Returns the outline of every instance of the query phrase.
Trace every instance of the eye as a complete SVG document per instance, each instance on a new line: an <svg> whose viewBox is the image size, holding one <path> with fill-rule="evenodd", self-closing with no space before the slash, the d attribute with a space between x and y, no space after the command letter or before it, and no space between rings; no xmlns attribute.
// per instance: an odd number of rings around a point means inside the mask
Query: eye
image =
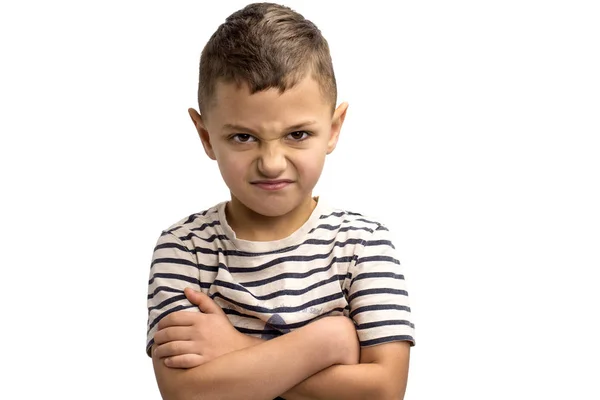
<svg viewBox="0 0 600 400"><path fill-rule="evenodd" d="M297 131L289 134L288 137L295 141L302 141L307 139L311 134L305 131Z"/></svg>
<svg viewBox="0 0 600 400"><path fill-rule="evenodd" d="M248 134L236 134L231 137L231 138L234 142L241 143L246 143L255 141L255 139L252 135Z"/></svg>

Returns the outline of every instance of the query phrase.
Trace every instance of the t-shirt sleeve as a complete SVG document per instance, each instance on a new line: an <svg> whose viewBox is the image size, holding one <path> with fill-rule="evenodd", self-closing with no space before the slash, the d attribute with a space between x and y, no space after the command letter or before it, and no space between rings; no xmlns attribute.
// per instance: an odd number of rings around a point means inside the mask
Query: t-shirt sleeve
<svg viewBox="0 0 600 400"><path fill-rule="evenodd" d="M170 313L182 310L199 312L198 307L189 302L185 296L184 289L188 287L200 291L199 271L195 255L191 250L187 248L179 238L170 232L162 232L154 248L149 275L147 305L148 313L146 351L149 357L158 322Z"/></svg>
<svg viewBox="0 0 600 400"><path fill-rule="evenodd" d="M411 346L415 346L415 328L411 318L411 311L407 287L402 267L397 258L396 251L391 239L391 234L385 226L379 225L372 235L359 246L356 259L351 268L351 275L348 293L348 300L350 309L349 316L355 323L359 340L362 347L397 341L409 341Z"/></svg>

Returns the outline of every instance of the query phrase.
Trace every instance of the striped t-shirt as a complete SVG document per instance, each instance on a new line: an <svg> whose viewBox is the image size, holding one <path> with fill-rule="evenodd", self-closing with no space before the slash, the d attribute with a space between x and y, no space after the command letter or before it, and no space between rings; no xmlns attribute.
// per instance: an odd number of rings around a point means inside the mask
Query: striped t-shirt
<svg viewBox="0 0 600 400"><path fill-rule="evenodd" d="M169 313L181 310L199 312L199 308L188 301L182 291L188 287L207 293L224 311L234 327L242 333L266 339L273 338L301 327L323 316L342 315L349 317L354 321L361 347L396 341L408 341L414 346L414 329L404 275L388 230L384 225L359 214L331 208L319 200L309 219L293 234L281 240L266 242L255 242L238 239L225 218L225 202L181 220L162 232L154 249L151 265L148 293L147 355L149 355L158 322Z"/></svg>

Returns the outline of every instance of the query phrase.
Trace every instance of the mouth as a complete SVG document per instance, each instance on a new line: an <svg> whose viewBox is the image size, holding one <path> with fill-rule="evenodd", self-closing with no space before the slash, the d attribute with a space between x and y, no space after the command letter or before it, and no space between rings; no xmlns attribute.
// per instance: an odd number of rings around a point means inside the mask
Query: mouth
<svg viewBox="0 0 600 400"><path fill-rule="evenodd" d="M293 183L293 182L294 181L285 179L283 180L263 180L255 181L251 182L251 184L265 190L280 190L284 188Z"/></svg>

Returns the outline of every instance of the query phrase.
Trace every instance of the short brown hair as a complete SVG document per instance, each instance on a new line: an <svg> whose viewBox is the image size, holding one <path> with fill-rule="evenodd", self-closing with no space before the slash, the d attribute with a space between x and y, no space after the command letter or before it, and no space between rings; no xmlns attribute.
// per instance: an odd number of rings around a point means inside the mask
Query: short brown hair
<svg viewBox="0 0 600 400"><path fill-rule="evenodd" d="M198 99L200 112L206 111L214 94L216 82L220 80L227 83L247 84L253 93L272 88L278 88L281 93L295 85L309 73L317 81L326 100L331 103L333 112L337 99L337 87L328 43L319 30L313 23L288 7L271 3L253 3L230 15L211 37L202 52L200 60Z"/></svg>

